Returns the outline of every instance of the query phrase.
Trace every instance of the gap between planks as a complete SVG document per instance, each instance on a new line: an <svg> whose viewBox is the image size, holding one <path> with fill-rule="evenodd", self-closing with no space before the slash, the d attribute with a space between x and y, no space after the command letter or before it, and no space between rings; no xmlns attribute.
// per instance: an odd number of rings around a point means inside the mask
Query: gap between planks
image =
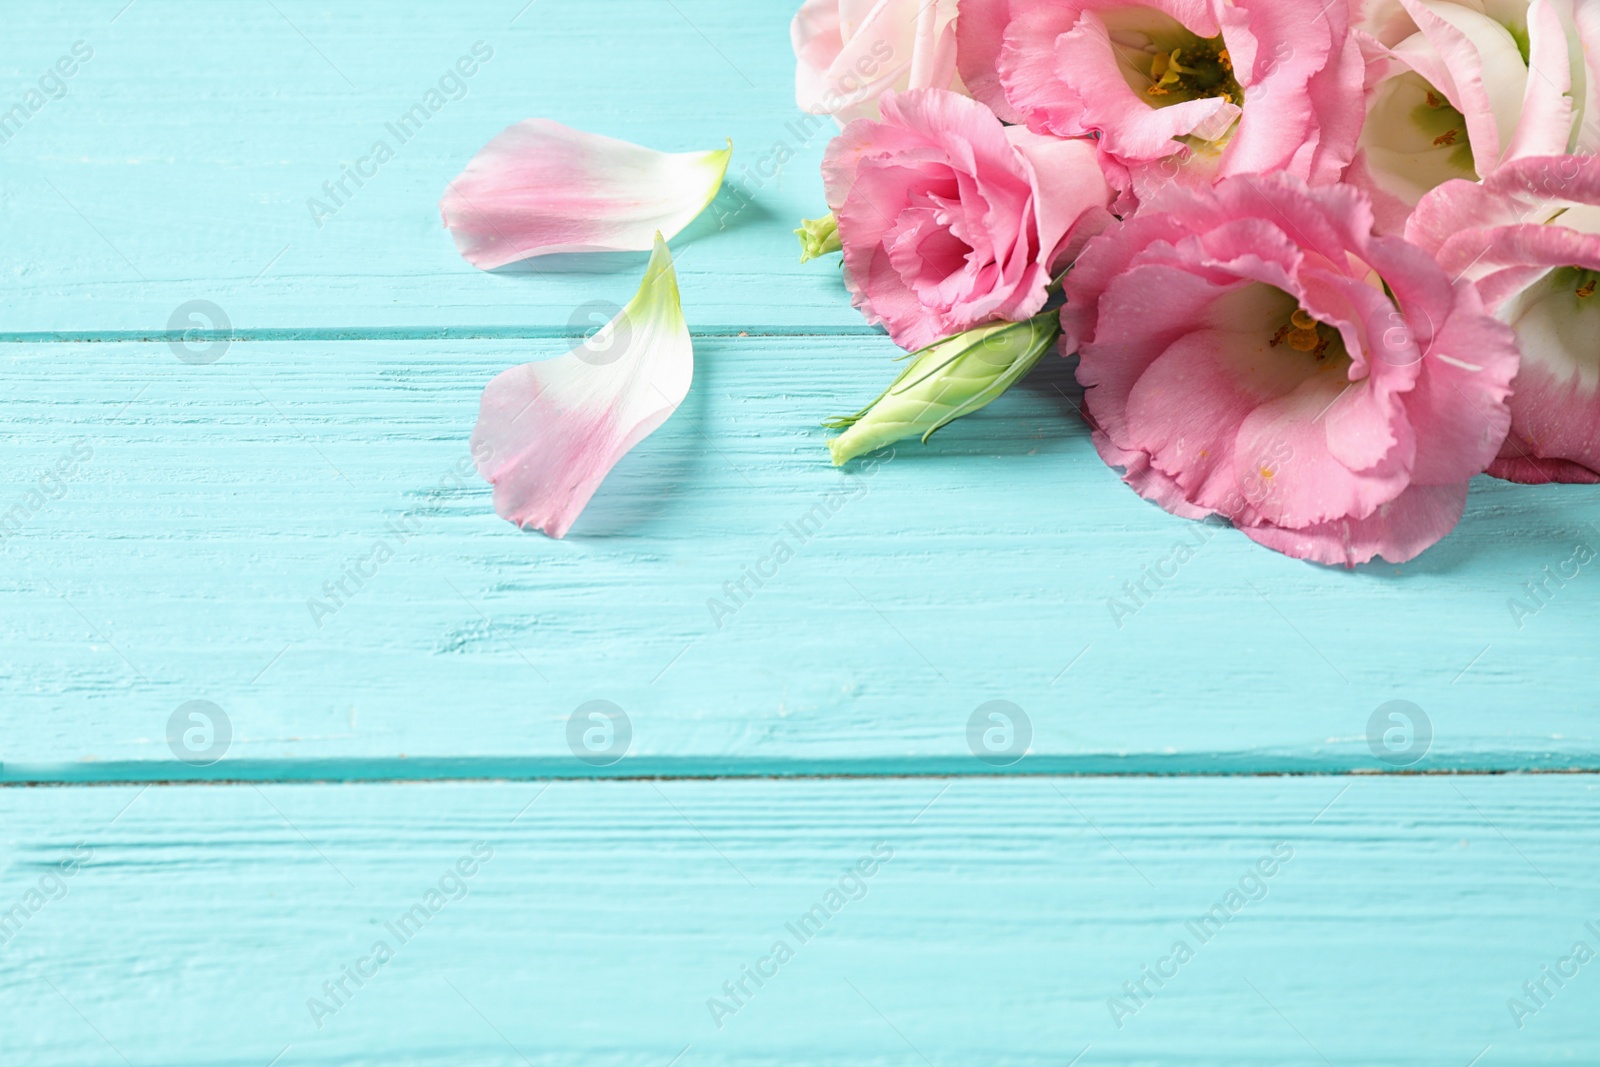
<svg viewBox="0 0 1600 1067"><path fill-rule="evenodd" d="M515 326L333 327L270 327L222 330L178 330L26 331L0 332L0 344L162 343L227 341L232 342L319 342L348 341L579 340L586 335L574 326ZM834 327L749 325L712 326L690 330L692 338L748 337L814 339L888 337L882 330L865 324Z"/></svg>
<svg viewBox="0 0 1600 1067"><path fill-rule="evenodd" d="M1005 773L912 772L768 773L644 774L562 774L423 776L364 774L257 777L214 777L164 778L150 777L104 778L18 777L0 781L0 788L46 788L163 786L320 785L469 784L505 784L523 782L596 781L618 783L704 781L894 781L978 779L1003 780L1053 778L1084 780L1172 779L1425 778L1468 778L1514 776L1592 776L1600 774L1600 768L1567 768L1497 769L1237 771L1195 772L1090 772L1036 771Z"/></svg>

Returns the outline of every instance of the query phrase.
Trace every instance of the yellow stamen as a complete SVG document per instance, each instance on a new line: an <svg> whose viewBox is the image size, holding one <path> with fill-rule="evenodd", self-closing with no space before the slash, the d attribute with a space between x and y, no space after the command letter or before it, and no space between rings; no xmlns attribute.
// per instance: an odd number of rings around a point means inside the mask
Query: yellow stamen
<svg viewBox="0 0 1600 1067"><path fill-rule="evenodd" d="M1436 146L1453 146L1456 142L1459 131L1453 128L1434 139L1432 143Z"/></svg>
<svg viewBox="0 0 1600 1067"><path fill-rule="evenodd" d="M1596 291L1597 281L1593 276L1589 280L1576 290L1576 295L1580 298L1586 298L1593 295Z"/></svg>
<svg viewBox="0 0 1600 1067"><path fill-rule="evenodd" d="M1317 348L1321 340L1316 330L1312 329L1309 330L1292 330L1288 336L1288 343L1294 350L1302 352L1312 352Z"/></svg>
<svg viewBox="0 0 1600 1067"><path fill-rule="evenodd" d="M1303 309L1297 308L1291 315L1289 324L1282 327L1269 339L1269 347L1275 347L1286 340L1292 349L1302 352L1315 352L1319 360L1323 358L1328 342L1323 339L1319 332L1320 323L1311 315Z"/></svg>
<svg viewBox="0 0 1600 1067"><path fill-rule="evenodd" d="M1436 95L1432 90L1426 92L1426 103L1431 108L1437 109L1443 106L1443 102Z"/></svg>
<svg viewBox="0 0 1600 1067"><path fill-rule="evenodd" d="M1170 94L1171 86L1180 84L1182 74L1191 73L1179 64L1181 49L1176 49L1171 52L1159 52L1152 58L1151 75L1154 82L1147 90L1148 95L1157 96Z"/></svg>

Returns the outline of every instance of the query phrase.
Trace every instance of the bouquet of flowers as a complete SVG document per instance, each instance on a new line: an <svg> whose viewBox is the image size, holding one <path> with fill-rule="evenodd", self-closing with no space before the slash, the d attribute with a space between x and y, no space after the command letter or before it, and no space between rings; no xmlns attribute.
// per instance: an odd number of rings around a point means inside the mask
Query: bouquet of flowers
<svg viewBox="0 0 1600 1067"><path fill-rule="evenodd" d="M1138 494L1181 517L1222 516L1258 544L1327 565L1409 560L1454 528L1475 474L1533 483L1600 480L1600 0L807 0L792 23L800 107L840 122L822 166L828 213L799 227L803 259L839 254L853 304L910 355L903 372L828 443L837 465L904 437L927 435L992 401L1050 352L1074 358L1094 447ZM665 243L715 197L732 149L670 155L530 119L493 140L448 189L441 208L464 256L484 269L543 252L655 249L638 295L610 324L566 356L505 371L486 390L473 448L503 516L560 537L617 458L667 418L688 389L693 357Z"/></svg>

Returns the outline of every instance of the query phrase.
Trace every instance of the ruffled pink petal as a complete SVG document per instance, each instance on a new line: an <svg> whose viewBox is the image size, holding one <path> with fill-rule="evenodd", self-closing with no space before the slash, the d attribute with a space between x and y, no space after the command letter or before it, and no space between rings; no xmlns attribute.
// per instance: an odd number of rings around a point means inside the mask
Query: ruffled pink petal
<svg viewBox="0 0 1600 1067"><path fill-rule="evenodd" d="M664 153L631 143L570 128L546 119L528 119L507 128L490 141L449 185L440 203L442 217L464 259L483 270L491 269L530 257L555 253L649 251L657 233L674 237L708 206L720 188L732 148L704 152Z"/></svg>
<svg viewBox="0 0 1600 1067"><path fill-rule="evenodd" d="M957 37L957 66L961 80L973 97L988 106L1005 122L1020 124L1027 120L1007 101L1000 80L998 62L1006 28L1010 21L1010 0L959 0L958 13L955 25Z"/></svg>
<svg viewBox="0 0 1600 1067"><path fill-rule="evenodd" d="M1306 89L1312 110L1317 119L1286 169L1289 173L1306 174L1310 183L1319 185L1339 181L1354 157L1364 116L1361 102L1366 62L1359 41L1353 36L1343 36L1342 32L1334 38L1336 52L1308 82ZM1343 5L1330 5L1331 18L1343 18Z"/></svg>
<svg viewBox="0 0 1600 1067"><path fill-rule="evenodd" d="M1340 4L1332 4L1320 11L1302 0L1246 0L1224 15L1224 35L1244 89L1247 107L1226 152L1223 174L1262 173L1287 167L1320 132L1319 116L1307 87L1317 73L1327 68L1336 44L1343 45L1345 15ZM1306 158L1299 175L1310 178L1310 158ZM1360 85L1357 80L1344 86L1352 92ZM1350 99L1345 100L1344 111L1354 110Z"/></svg>
<svg viewBox="0 0 1600 1067"><path fill-rule="evenodd" d="M1481 231L1471 241L1473 250L1462 255L1460 249L1447 260L1441 260L1441 266L1455 274L1471 269L1478 257L1492 252L1492 241L1487 235L1487 228L1515 224L1525 220L1526 212L1514 199L1492 192L1481 183L1458 179L1439 185L1426 194L1404 221L1404 232L1407 239L1437 258L1447 243L1462 236L1465 230Z"/></svg>
<svg viewBox="0 0 1600 1067"><path fill-rule="evenodd" d="M1247 502L1240 488L1236 459L1241 442L1240 428L1260 405L1282 396L1293 384L1279 372L1285 360L1267 358L1265 334L1253 339L1248 334L1227 330L1202 330L1188 334L1171 346L1138 378L1126 401L1127 434L1149 458L1150 466L1172 480L1195 506L1230 515L1237 514ZM1250 451L1241 463L1252 471L1264 462L1271 449L1258 451L1253 441L1244 444Z"/></svg>
<svg viewBox="0 0 1600 1067"><path fill-rule="evenodd" d="M493 378L483 394L471 445L481 475L493 484L496 513L524 528L536 528L555 538L563 537L617 461L671 416L686 395L693 373L692 343L681 313L675 273L665 242L659 235L638 294L616 317L586 342L562 356L514 367Z"/></svg>
<svg viewBox="0 0 1600 1067"><path fill-rule="evenodd" d="M1047 268L1064 259L1063 245L1069 233L1088 214L1101 229L1109 223L1110 217L1106 210L1112 199L1112 190L1097 162L1097 152L1093 143L1083 139L1064 139L1040 136L1020 127L1008 127L1006 131L1013 146L1033 172L1035 192L1033 200L1039 240L1046 253L1043 265Z"/></svg>
<svg viewBox="0 0 1600 1067"><path fill-rule="evenodd" d="M1227 177L1208 189L1169 188L1140 208L1139 215L1091 241L1067 278L1064 345L1079 345L1079 375L1100 453L1143 495L1178 513L1215 512L1227 517L1257 540L1295 556L1331 563L1408 559L1446 533L1459 518L1467 482L1491 461L1508 424L1507 397L1518 357L1508 329L1486 314L1471 282L1451 278L1422 250L1398 238L1374 236L1370 204L1348 187L1311 186L1286 174ZM1342 336L1344 358L1283 343L1297 307ZM1600 386L1599 353L1583 379Z"/></svg>
<svg viewBox="0 0 1600 1067"><path fill-rule="evenodd" d="M1509 456L1503 454L1490 465L1485 473L1502 480L1537 485L1557 483L1572 484L1600 484L1600 472L1578 463L1560 459L1537 459L1528 454L1529 446L1518 441L1514 435L1507 440L1507 449L1515 453Z"/></svg>
<svg viewBox="0 0 1600 1067"><path fill-rule="evenodd" d="M1036 314L1045 304L1052 265L1067 248L1079 246L1106 224L1105 211L1111 195L1091 144L1043 137L1020 127L1006 128L983 104L950 90L926 89L886 94L880 101L882 119L851 122L829 146L822 165L824 186L842 242L845 280L855 304L872 324L883 324L897 344L913 350L994 319L1020 320Z"/></svg>
<svg viewBox="0 0 1600 1067"><path fill-rule="evenodd" d="M1264 404L1253 411L1239 430L1240 480L1260 474L1264 486L1254 507L1266 521L1299 528L1340 517L1365 517L1395 497L1409 485L1410 434L1384 448L1385 459L1365 470L1353 471L1340 460L1329 438L1336 432L1392 435L1408 428L1394 424L1398 403L1385 412L1366 387L1352 386L1331 368L1306 380L1288 396ZM1265 465L1270 476L1250 467L1251 456L1283 456L1276 466ZM1334 418L1342 407L1354 412L1342 419Z"/></svg>
<svg viewBox="0 0 1600 1067"><path fill-rule="evenodd" d="M1174 480L1153 467L1147 454L1137 450L1124 450L1115 445L1105 433L1095 429L1091 431L1091 440L1099 455L1108 466L1124 468L1123 480L1142 497L1155 503L1168 512L1181 518L1203 519L1215 513L1211 510L1191 504L1182 489Z"/></svg>
<svg viewBox="0 0 1600 1067"><path fill-rule="evenodd" d="M1072 283L1085 259L1105 245L1123 245L1128 235L1139 233L1137 218L1114 233L1092 241L1068 277L1069 303L1063 312L1087 309L1092 303L1098 315L1097 331L1086 339L1081 327L1069 326L1063 338L1062 351L1079 351L1078 381L1086 387L1086 404L1096 421L1119 445L1132 446L1128 407L1133 388L1143 374L1173 346L1203 322L1227 289L1180 267L1149 262L1117 274L1101 294L1089 289L1090 279L1080 279L1077 303L1073 303Z"/></svg>
<svg viewBox="0 0 1600 1067"><path fill-rule="evenodd" d="M1380 556L1393 564L1409 561L1449 533L1461 519L1467 496L1467 483L1439 486L1412 485L1393 500L1380 506L1364 519L1342 518L1296 530L1268 525L1243 526L1239 527L1253 541L1292 557L1330 565L1356 566Z"/></svg>

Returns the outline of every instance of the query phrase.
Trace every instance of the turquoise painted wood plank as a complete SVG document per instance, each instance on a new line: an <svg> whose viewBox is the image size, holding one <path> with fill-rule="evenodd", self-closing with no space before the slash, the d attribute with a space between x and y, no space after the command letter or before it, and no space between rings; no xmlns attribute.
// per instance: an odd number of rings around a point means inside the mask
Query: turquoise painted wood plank
<svg viewBox="0 0 1600 1067"><path fill-rule="evenodd" d="M1229 773L1269 770L1596 768L1600 758L1591 667L1599 610L1590 569L1551 581L1600 521L1600 489L1477 484L1461 529L1414 564L1333 571L1270 554L1233 532L1179 521L1136 499L1092 453L1062 364L924 446L906 445L871 468L830 469L816 419L869 398L891 369L886 339L701 338L695 388L676 418L622 463L565 542L518 531L493 515L487 486L463 470L480 386L505 365L561 350L561 341L237 343L212 365L184 364L164 344L12 345L0 349L8 392L0 517L7 525L0 582L0 772L12 780L167 778L1030 772ZM208 768L177 761L167 728L182 704L210 700L230 719L231 743ZM983 704L1011 701L1032 726L1026 759L979 761L968 725ZM1369 721L1392 699L1420 705L1432 730L1388 763L1373 754ZM581 745L593 700L614 702L630 727ZM1149 574L1183 544L1193 555L1157 586ZM1515 597L1540 607L1520 619L1507 606ZM1149 591L1132 613L1128 582Z"/></svg>
<svg viewBox="0 0 1600 1067"><path fill-rule="evenodd" d="M801 267L791 231L800 217L824 211L818 164L834 123L800 115L793 102L788 2L727 4L706 0L475 0L362 4L75 0L10 10L0 73L5 108L35 90L39 109L0 128L0 266L13 294L0 321L0 337L123 331L143 336L168 330L180 305L211 300L237 330L467 330L565 327L586 303L631 296L644 257L574 258L485 275L459 260L435 207L446 183L491 136L510 123L535 115L672 151L720 147L731 136L737 149L722 198L676 245L683 291L699 327L827 328L866 332L828 263ZM357 167L368 176L358 185L344 175ZM378 166L378 141L394 155Z"/></svg>
<svg viewBox="0 0 1600 1067"><path fill-rule="evenodd" d="M1573 960L1574 944L1600 949L1600 785L1592 775L1413 779L815 781L3 789L1 907L24 906L0 955L0 1057L35 1067L362 1064L800 1064L1191 1065L1590 1064L1597 1058L1600 962Z"/></svg>

